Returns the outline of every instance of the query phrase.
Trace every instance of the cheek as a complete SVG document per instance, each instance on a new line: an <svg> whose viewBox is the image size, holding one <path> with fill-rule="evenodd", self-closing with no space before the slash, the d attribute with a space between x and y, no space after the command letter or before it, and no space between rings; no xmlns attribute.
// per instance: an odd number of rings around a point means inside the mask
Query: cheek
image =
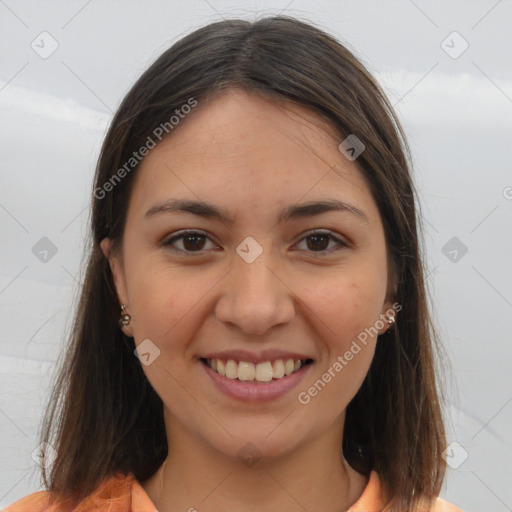
<svg viewBox="0 0 512 512"><path fill-rule="evenodd" d="M321 333L319 352L326 354L319 362L314 376L301 389L298 398L299 403L306 405L323 417L326 424L335 419L343 411L362 385L373 359L377 338L372 329L378 319L382 302L382 293L370 286L365 286L359 281L348 280L344 283L340 282L337 286L327 285L322 288L317 288L315 294L310 296L312 300L308 305L315 312L316 324L314 328L317 333Z"/></svg>
<svg viewBox="0 0 512 512"><path fill-rule="evenodd" d="M317 281L303 289L303 297L309 309L315 313L319 320L323 321L325 328L321 331L325 333L330 345L339 349L356 337L367 328L373 325L379 318L386 290L384 281L367 273L363 273L363 277L357 278L351 271L351 275L340 275L336 278L324 280L322 284Z"/></svg>
<svg viewBox="0 0 512 512"><path fill-rule="evenodd" d="M132 262L127 265L127 272L130 277L128 284L128 292L133 319L134 338L138 342L146 338L154 339L156 343L168 345L168 340L171 339L178 343L182 336L176 336L176 332L182 332L189 317L194 316L193 312L205 294L213 285L208 278L200 280L195 279L181 268L158 261L152 261L134 258Z"/></svg>
<svg viewBox="0 0 512 512"><path fill-rule="evenodd" d="M366 268L356 272L353 266L350 272L338 272L336 278L323 280L323 284L316 283L303 289L303 297L307 299L307 307L315 314L308 317L316 319L314 329L319 336L319 352L325 355L318 363L318 370L312 380L301 390L305 392L302 403L310 399L316 403L315 407L326 407L331 409L334 416L345 408L361 386L373 359L377 337L374 328L380 314L386 290L385 279L374 270Z"/></svg>

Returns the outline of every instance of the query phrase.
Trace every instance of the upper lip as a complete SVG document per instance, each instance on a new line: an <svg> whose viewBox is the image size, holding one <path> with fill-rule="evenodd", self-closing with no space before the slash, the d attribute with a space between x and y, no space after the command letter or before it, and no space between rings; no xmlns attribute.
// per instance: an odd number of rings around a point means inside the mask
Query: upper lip
<svg viewBox="0 0 512 512"><path fill-rule="evenodd" d="M245 350L230 350L214 352L209 352L198 357L208 359L219 359L224 361L231 360L257 363L269 361L274 361L278 359L286 360L290 359L297 360L301 360L314 359L306 355L295 352L284 351L275 349L269 349L255 353Z"/></svg>

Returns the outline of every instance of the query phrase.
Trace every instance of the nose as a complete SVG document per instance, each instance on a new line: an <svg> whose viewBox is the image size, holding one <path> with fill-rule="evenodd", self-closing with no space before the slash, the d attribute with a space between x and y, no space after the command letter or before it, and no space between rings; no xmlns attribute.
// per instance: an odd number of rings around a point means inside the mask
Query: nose
<svg viewBox="0 0 512 512"><path fill-rule="evenodd" d="M250 264L237 255L234 259L234 266L223 281L223 287L221 296L215 306L215 316L220 322L237 327L248 334L263 335L272 327L290 322L295 315L295 308L292 293L279 271L274 269L276 265L271 266L271 256L267 256L265 250L261 255Z"/></svg>

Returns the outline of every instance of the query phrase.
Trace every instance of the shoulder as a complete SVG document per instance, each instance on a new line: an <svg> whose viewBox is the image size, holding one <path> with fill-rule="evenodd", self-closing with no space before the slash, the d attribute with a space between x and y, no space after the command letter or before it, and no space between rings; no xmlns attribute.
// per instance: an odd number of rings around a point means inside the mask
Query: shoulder
<svg viewBox="0 0 512 512"><path fill-rule="evenodd" d="M115 512L155 512L156 510L133 475L131 474L126 475L119 473L105 479L97 489L71 510L66 509L67 512L84 512L92 510ZM60 512L67 507L50 502L51 493L47 491L39 491L23 497L6 508L3 512Z"/></svg>
<svg viewBox="0 0 512 512"><path fill-rule="evenodd" d="M368 483L361 496L356 503L350 507L349 512L373 512L382 511L384 504L382 493L382 486L381 481L378 475L375 471L372 471L369 478ZM428 511L425 507L421 508L421 512L463 512L462 510L440 498L437 498L432 506L428 506Z"/></svg>
<svg viewBox="0 0 512 512"><path fill-rule="evenodd" d="M20 499L6 508L3 512L33 512L52 511L55 509L49 505L49 493L45 491L39 491L28 495Z"/></svg>
<svg viewBox="0 0 512 512"><path fill-rule="evenodd" d="M455 506L440 498L438 498L435 503L434 507L431 512L463 512L461 509Z"/></svg>

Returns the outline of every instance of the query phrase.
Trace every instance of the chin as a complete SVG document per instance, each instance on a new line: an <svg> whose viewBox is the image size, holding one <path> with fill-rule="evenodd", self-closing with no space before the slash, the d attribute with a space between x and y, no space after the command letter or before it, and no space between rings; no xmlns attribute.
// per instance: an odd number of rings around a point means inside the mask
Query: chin
<svg viewBox="0 0 512 512"><path fill-rule="evenodd" d="M228 457L237 459L245 465L249 467L259 461L263 462L263 460L269 462L269 459L276 459L293 451L296 447L296 438L285 432L280 435L274 433L267 435L272 429L265 429L254 427L236 431L238 433L232 437L227 434L221 438L211 439L206 440L212 448Z"/></svg>

